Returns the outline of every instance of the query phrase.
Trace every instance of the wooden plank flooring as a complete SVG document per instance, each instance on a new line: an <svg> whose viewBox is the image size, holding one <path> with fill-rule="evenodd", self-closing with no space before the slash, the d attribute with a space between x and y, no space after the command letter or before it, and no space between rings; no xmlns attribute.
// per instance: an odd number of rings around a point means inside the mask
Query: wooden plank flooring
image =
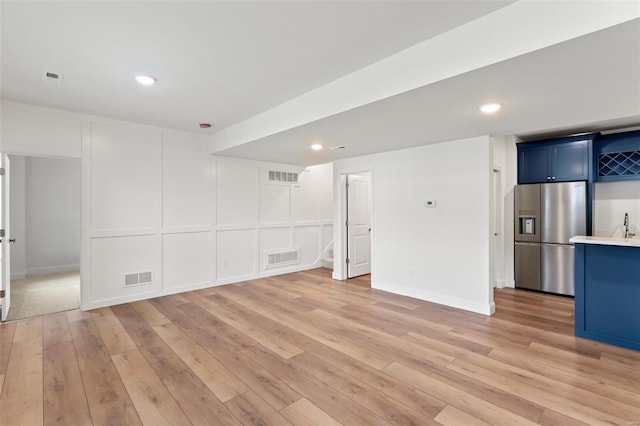
<svg viewBox="0 0 640 426"><path fill-rule="evenodd" d="M318 269L82 312L77 311L0 324L0 424L5 425L182 425L367 425L390 424L415 425L640 425L640 352L573 337L573 299L510 289L495 290L496 314L489 317L370 289L367 276L345 282L330 280L330 270Z"/></svg>

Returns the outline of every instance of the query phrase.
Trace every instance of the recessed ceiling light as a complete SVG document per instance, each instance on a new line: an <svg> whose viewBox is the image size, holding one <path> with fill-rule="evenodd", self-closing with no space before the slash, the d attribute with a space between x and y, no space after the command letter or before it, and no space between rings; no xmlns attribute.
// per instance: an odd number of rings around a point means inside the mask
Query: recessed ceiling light
<svg viewBox="0 0 640 426"><path fill-rule="evenodd" d="M311 149L315 150L316 151L322 150L323 146L320 144L313 144L312 146L311 144Z"/></svg>
<svg viewBox="0 0 640 426"><path fill-rule="evenodd" d="M213 126L209 123L200 123L199 126L200 128L205 129L211 128Z"/></svg>
<svg viewBox="0 0 640 426"><path fill-rule="evenodd" d="M149 86L155 84L158 80L154 77L146 75L137 75L135 78L138 83L145 86Z"/></svg>
<svg viewBox="0 0 640 426"><path fill-rule="evenodd" d="M492 114L500 110L502 106L501 104L497 103L486 103L488 104L484 104L479 107L480 111L486 114Z"/></svg>

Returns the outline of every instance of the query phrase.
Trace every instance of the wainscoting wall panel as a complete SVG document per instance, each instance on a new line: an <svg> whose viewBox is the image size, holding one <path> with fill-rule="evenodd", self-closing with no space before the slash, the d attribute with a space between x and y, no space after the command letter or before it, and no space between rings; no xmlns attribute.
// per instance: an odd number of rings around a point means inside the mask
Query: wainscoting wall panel
<svg viewBox="0 0 640 426"><path fill-rule="evenodd" d="M163 290L168 291L187 287L207 285L216 279L214 275L216 262L215 251L215 234L209 230L204 232L190 232L170 234L164 234L162 247L163 261Z"/></svg>
<svg viewBox="0 0 640 426"><path fill-rule="evenodd" d="M295 241L293 229L299 226L315 226L314 234L329 237L332 224L332 164L309 167L303 171L301 167L212 156L206 150L206 136L81 114L3 101L3 147L12 154L81 158L81 190L82 218L81 269L82 309L89 309L253 278L280 274L319 266L319 237L300 236ZM270 268L264 268L265 251L290 251L299 245L302 263L286 262ZM274 181L269 179L269 171L286 172L286 180Z"/></svg>

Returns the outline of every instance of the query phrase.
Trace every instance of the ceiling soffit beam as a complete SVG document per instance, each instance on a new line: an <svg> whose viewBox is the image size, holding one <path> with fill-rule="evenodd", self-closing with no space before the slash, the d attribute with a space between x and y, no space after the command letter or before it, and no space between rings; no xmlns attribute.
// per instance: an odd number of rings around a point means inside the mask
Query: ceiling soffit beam
<svg viewBox="0 0 640 426"><path fill-rule="evenodd" d="M633 1L519 1L499 10L402 51L241 122L223 129L208 138L208 152L213 154L327 117L452 77L635 19L640 18L640 3Z"/></svg>

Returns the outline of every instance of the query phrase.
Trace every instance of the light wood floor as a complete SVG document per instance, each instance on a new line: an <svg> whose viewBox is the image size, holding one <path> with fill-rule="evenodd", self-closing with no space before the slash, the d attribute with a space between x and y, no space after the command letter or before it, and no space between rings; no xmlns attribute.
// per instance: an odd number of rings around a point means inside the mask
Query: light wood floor
<svg viewBox="0 0 640 426"><path fill-rule="evenodd" d="M0 325L0 422L4 425L66 424L227 425L375 425L379 424L508 425L540 424L570 426L576 424L637 425L640 420L640 353L573 337L573 299L505 289L496 291L497 314L488 317L369 289L366 278L345 282L331 281L329 271L321 269L202 290L86 312L75 311Z"/></svg>

